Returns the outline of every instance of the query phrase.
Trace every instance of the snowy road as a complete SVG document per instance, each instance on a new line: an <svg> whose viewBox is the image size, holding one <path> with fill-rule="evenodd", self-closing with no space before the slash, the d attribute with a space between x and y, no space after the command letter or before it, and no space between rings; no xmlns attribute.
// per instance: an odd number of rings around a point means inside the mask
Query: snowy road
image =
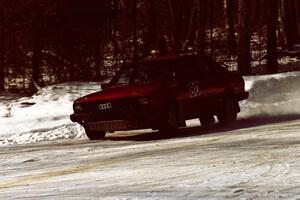
<svg viewBox="0 0 300 200"><path fill-rule="evenodd" d="M300 120L269 122L263 125L259 125L259 120L255 126L246 126L246 121L239 121L239 129L231 130L222 130L217 127L210 131L199 128L190 128L182 130L178 137L170 139L159 139L154 133L150 134L146 133L109 135L107 140L92 143L84 139L80 140L70 140L41 143L29 146L19 146L1 147L0 182L0 199L7 199L244 199L300 199ZM255 118L251 121L254 125Z"/></svg>

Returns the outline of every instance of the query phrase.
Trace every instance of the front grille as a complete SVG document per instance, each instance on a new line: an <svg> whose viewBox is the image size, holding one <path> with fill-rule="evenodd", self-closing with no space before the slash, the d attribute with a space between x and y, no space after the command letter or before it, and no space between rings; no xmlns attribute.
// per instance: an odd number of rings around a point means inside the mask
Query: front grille
<svg viewBox="0 0 300 200"><path fill-rule="evenodd" d="M108 100L106 101L88 102L82 103L84 113L91 113L92 115L91 119L89 121L110 120L129 119L134 116L134 113L138 110L138 106L137 99L129 98L127 99ZM99 104L108 104L106 103L110 103L112 107L107 109L99 109Z"/></svg>

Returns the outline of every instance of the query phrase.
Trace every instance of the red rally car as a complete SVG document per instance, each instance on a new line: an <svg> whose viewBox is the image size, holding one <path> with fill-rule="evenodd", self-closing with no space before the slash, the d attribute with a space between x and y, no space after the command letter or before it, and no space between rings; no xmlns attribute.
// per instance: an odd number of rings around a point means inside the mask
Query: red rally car
<svg viewBox="0 0 300 200"><path fill-rule="evenodd" d="M77 122L83 126L89 139L94 140L101 139L105 137L106 132L151 128L154 130L160 130L162 133L170 135L175 134L178 128L186 126L185 121L188 119L199 118L202 125L209 125L215 122L214 117L216 115L220 124L229 125L235 122L237 118L237 113L241 111L238 102L249 97L245 90L243 78L236 72L227 71L223 66L206 56L185 55L181 56L164 57L147 59L141 61L124 64L119 71L113 78L110 83L101 85L103 90L83 97L76 100L73 105L74 113L70 117L73 122Z"/></svg>

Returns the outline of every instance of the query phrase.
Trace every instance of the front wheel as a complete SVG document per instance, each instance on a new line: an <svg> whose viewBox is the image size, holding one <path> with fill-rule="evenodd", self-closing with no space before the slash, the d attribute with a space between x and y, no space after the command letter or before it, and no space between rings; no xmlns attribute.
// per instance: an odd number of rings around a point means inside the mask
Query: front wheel
<svg viewBox="0 0 300 200"><path fill-rule="evenodd" d="M220 114L217 115L219 122L223 125L228 126L232 125L236 122L237 118L237 107L239 106L237 101L236 100L233 96L227 96L224 101L223 108Z"/></svg>
<svg viewBox="0 0 300 200"><path fill-rule="evenodd" d="M97 131L85 129L86 134L89 139L92 140L100 140L104 138L106 133L105 131Z"/></svg>

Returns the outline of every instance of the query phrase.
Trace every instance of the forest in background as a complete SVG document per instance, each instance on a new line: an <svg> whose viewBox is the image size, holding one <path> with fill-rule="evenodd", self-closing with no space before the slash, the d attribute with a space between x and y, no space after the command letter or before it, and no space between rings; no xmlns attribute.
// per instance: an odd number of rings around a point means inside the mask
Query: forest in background
<svg viewBox="0 0 300 200"><path fill-rule="evenodd" d="M155 56L189 54L208 55L245 75L251 74L254 66L265 65L267 73L275 73L278 69L278 57L285 55L298 56L299 47L300 1L296 0L100 0L0 0L0 90L32 92L39 86L68 81L100 81L111 77L124 62Z"/></svg>

